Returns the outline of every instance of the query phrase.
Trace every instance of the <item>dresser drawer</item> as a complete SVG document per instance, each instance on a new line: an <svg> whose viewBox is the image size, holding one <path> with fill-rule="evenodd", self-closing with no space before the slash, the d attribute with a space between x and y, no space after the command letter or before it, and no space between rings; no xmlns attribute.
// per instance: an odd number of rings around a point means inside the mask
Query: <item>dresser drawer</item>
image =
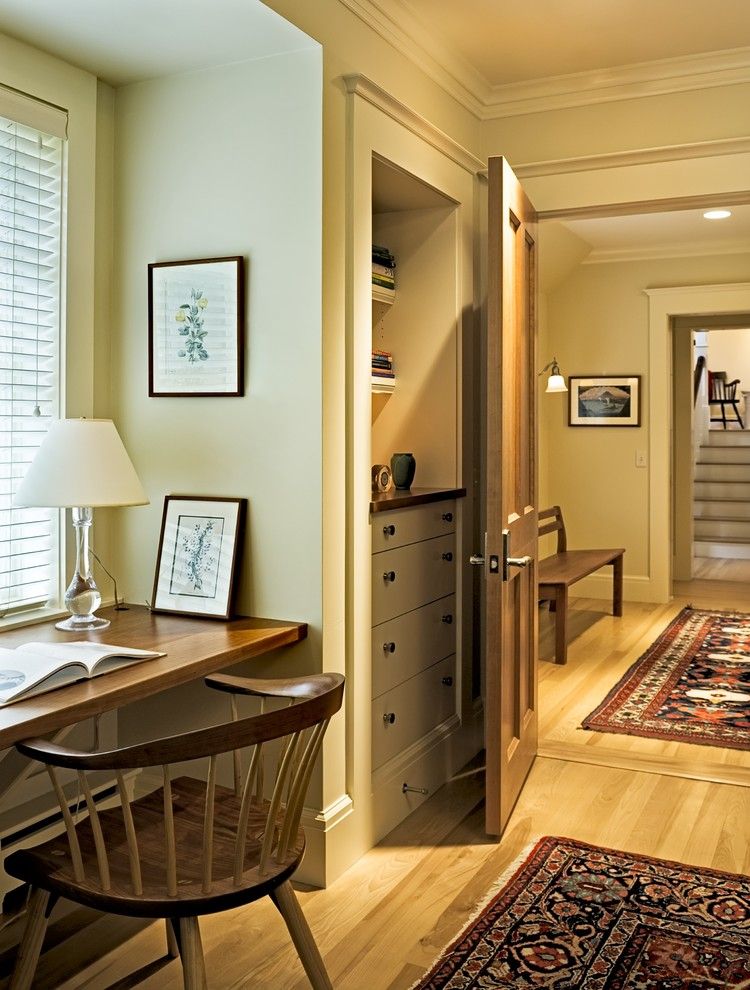
<svg viewBox="0 0 750 990"><path fill-rule="evenodd" d="M449 656L372 701L372 769L375 770L455 713L455 694L454 679L455 656Z"/></svg>
<svg viewBox="0 0 750 990"><path fill-rule="evenodd" d="M374 554L372 558L372 625L380 623L455 592L455 553L453 534Z"/></svg>
<svg viewBox="0 0 750 990"><path fill-rule="evenodd" d="M456 525L456 504L455 499L384 512L373 513L371 517L372 539L372 553L405 545L455 531Z"/></svg>
<svg viewBox="0 0 750 990"><path fill-rule="evenodd" d="M452 595L375 626L372 631L372 697L375 698L435 663L455 652L455 596Z"/></svg>

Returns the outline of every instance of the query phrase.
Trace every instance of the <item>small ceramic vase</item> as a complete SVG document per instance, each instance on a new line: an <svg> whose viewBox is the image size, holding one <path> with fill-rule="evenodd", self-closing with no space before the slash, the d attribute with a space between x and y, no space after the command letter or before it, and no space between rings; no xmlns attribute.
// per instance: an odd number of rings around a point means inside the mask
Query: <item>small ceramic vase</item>
<svg viewBox="0 0 750 990"><path fill-rule="evenodd" d="M396 488L402 490L409 490L414 479L416 468L416 461L412 453L394 453L391 458L391 467L393 480Z"/></svg>

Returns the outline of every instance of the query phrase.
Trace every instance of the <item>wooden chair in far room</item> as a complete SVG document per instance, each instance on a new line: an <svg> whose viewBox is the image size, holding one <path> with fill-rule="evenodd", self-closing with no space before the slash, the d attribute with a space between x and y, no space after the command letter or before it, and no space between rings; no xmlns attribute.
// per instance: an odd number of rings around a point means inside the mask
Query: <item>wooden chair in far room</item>
<svg viewBox="0 0 750 990"><path fill-rule="evenodd" d="M710 416L711 422L722 422L724 430L727 426L726 410L728 406L733 412L740 429L744 428L742 419L739 412L738 405L737 389L740 383L740 379L735 379L730 382L726 380L727 376L725 372L709 372L709 397L708 402L710 411L715 406L719 406L720 416Z"/></svg>
<svg viewBox="0 0 750 990"><path fill-rule="evenodd" d="M329 721L342 705L344 678L334 673L303 678L264 680L218 675L206 679L209 686L232 693L232 721L106 752L84 753L38 739L18 744L18 750L46 765L60 802L66 833L37 847L16 851L5 862L6 871L31 886L27 921L10 987L14 990L32 987L51 907L59 896L102 911L138 917L166 919L170 955L181 957L185 990L203 990L207 984L197 917L243 905L268 894L283 917L314 990L330 990L331 983L290 881L302 858L306 841L299 823L310 778ZM119 804L114 810L97 811L87 775L101 770L110 771L118 784ZM138 800L129 800L124 777L128 770L161 767L163 786ZM59 768L76 771L89 816L74 824L60 781ZM169 765L192 760L207 761L206 783L187 776L173 779ZM218 756L234 751L234 788L217 785ZM260 698L260 714L239 718L236 697L239 693ZM275 755L276 772L270 800L264 797L264 765ZM286 699L288 706L264 711L268 699ZM243 767L242 748L251 747Z"/></svg>

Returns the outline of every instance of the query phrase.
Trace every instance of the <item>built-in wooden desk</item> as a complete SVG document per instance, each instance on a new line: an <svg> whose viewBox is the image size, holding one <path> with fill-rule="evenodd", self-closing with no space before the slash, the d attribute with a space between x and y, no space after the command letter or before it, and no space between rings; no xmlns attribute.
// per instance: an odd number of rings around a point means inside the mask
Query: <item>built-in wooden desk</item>
<svg viewBox="0 0 750 990"><path fill-rule="evenodd" d="M57 641L66 642L82 639L165 652L165 657L140 663L0 708L0 749L8 748L23 739L52 733L82 720L145 698L163 690L195 680L215 671L303 640L307 634L307 624L249 617L220 621L151 613L146 607L133 605L123 612L104 608L98 614L111 620L111 625L99 632L76 634L58 631L51 622L0 633L0 646L10 648L25 642Z"/></svg>

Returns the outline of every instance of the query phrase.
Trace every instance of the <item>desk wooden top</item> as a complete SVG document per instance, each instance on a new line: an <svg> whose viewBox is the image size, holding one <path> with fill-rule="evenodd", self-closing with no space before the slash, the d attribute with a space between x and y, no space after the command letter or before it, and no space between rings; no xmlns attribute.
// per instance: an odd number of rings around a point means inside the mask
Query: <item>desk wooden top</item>
<svg viewBox="0 0 750 990"><path fill-rule="evenodd" d="M11 648L26 642L91 640L104 643L164 652L167 656L143 662L9 705L0 707L0 749L6 748L23 739L46 734L91 716L120 707L163 690L198 679L210 673L302 640L307 636L307 624L247 617L223 621L151 613L146 607L133 605L126 611L116 611L112 608L100 609L98 614L109 619L112 625L100 631L80 634L56 631L53 621L0 633L0 647Z"/></svg>

